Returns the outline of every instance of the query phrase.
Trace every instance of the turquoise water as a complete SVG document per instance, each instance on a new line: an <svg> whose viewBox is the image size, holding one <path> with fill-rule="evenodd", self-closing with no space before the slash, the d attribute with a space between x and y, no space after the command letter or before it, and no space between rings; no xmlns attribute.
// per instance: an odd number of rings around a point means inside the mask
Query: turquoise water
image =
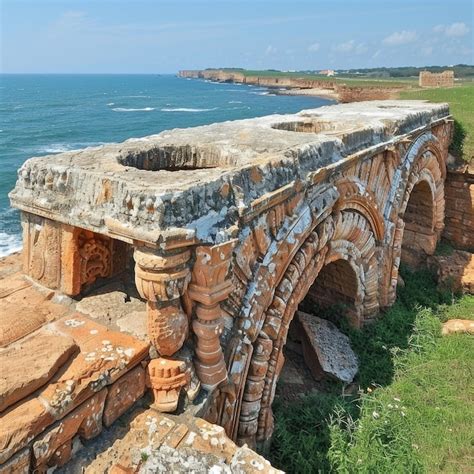
<svg viewBox="0 0 474 474"><path fill-rule="evenodd" d="M10 208L7 195L15 183L17 170L25 160L31 157L50 154L153 134L166 129L195 126L220 121L247 118L276 113L292 113L307 108L314 108L332 103L325 99L297 96L277 96L267 89L243 85L211 83L199 80L188 80L166 75L0 75L0 257L21 248L21 232L18 212Z"/></svg>

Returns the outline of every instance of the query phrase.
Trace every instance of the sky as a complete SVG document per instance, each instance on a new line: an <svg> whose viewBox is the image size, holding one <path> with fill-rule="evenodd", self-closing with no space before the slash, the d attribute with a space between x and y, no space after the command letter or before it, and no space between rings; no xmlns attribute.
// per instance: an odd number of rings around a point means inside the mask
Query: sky
<svg viewBox="0 0 474 474"><path fill-rule="evenodd" d="M473 0L356 0L350 1L282 0L177 0L171 1L149 0L0 0L0 71L6 73L174 73L180 69L201 69L211 67L241 67L251 69L305 70L379 67L469 64L474 64L473 17Z"/></svg>

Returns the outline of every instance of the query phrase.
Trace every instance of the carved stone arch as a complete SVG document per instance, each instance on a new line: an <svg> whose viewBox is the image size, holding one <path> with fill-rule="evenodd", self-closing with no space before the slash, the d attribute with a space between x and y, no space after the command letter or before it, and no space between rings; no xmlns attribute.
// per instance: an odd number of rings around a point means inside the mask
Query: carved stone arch
<svg viewBox="0 0 474 474"><path fill-rule="evenodd" d="M407 235L405 231L406 223L405 215L407 206L414 189L419 185L427 187L430 191L429 199L432 205L432 224L429 231L423 239L427 245L425 249L427 254L433 253L444 226L444 211L445 207L444 188L444 182L446 175L446 167L438 140L432 133L425 133L416 140L409 149L400 167L394 175L394 180L390 194L392 198L385 208L385 218L396 224L391 226L390 231L386 236L386 241L390 249L385 258L384 270L385 279L381 303L384 307L393 303L395 299L399 268L402 252L402 244ZM403 178L403 182L397 184L395 177ZM428 200L428 194L425 195Z"/></svg>
<svg viewBox="0 0 474 474"><path fill-rule="evenodd" d="M279 374L284 362L283 347L286 342L289 326L298 307L314 283L323 267L337 261L346 261L353 270L356 281L355 307L360 307L359 319L364 315L366 298L370 303L368 307L373 312L378 306L376 242L369 221L355 211L342 211L334 216L329 216L314 229L301 244L274 290L272 299L264 313L263 325L252 345L253 349L249 359L247 373L241 401L237 400L238 409L234 415L239 417L238 423L234 424L238 441L252 444L266 439L270 436L273 426L271 407Z"/></svg>
<svg viewBox="0 0 474 474"><path fill-rule="evenodd" d="M435 161L431 160L432 169L437 168L439 172L440 181L444 182L446 174L446 165L443 159L438 140L431 132L425 132L417 137L409 147L398 168L394 171L391 182L388 198L385 205L383 214L386 221L390 221L395 222L397 214L399 214L402 203L406 195L406 190L409 183L411 174L421 168L418 162L425 154L429 154L433 157ZM436 166L432 165L436 162Z"/></svg>
<svg viewBox="0 0 474 474"><path fill-rule="evenodd" d="M352 178L344 178L336 183L336 187L339 191L340 197L336 204L336 209L340 211L345 210L353 210L364 216L369 222L373 232L378 242L383 241L385 230L385 225L383 216L377 203L376 198L373 193L368 190L364 182L354 177Z"/></svg>

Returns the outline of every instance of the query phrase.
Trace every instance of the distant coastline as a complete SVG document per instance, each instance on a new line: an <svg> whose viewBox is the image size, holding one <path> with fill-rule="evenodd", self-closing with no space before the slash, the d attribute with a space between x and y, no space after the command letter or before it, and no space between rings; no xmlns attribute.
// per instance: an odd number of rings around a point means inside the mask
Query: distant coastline
<svg viewBox="0 0 474 474"><path fill-rule="evenodd" d="M268 73L257 74L243 70L211 69L203 70L182 70L178 72L178 77L190 79L202 79L215 82L226 83L244 84L271 88L273 93L281 95L291 95L310 96L336 100L342 103L370 100L396 99L401 91L408 86L383 81L346 81L337 80L331 77L324 77L299 75L275 71Z"/></svg>

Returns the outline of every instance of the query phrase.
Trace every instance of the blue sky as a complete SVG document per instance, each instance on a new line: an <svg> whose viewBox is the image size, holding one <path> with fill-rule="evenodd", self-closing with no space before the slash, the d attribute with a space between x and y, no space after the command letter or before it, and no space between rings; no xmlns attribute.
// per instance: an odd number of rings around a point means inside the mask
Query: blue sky
<svg viewBox="0 0 474 474"><path fill-rule="evenodd" d="M31 73L171 73L181 69L234 66L257 69L300 69L345 68L414 65L447 65L459 63L474 64L473 39L473 0L387 0L322 1L276 0L231 1L227 0L192 1L188 0L161 1L157 0L51 0L1 0L1 71Z"/></svg>

